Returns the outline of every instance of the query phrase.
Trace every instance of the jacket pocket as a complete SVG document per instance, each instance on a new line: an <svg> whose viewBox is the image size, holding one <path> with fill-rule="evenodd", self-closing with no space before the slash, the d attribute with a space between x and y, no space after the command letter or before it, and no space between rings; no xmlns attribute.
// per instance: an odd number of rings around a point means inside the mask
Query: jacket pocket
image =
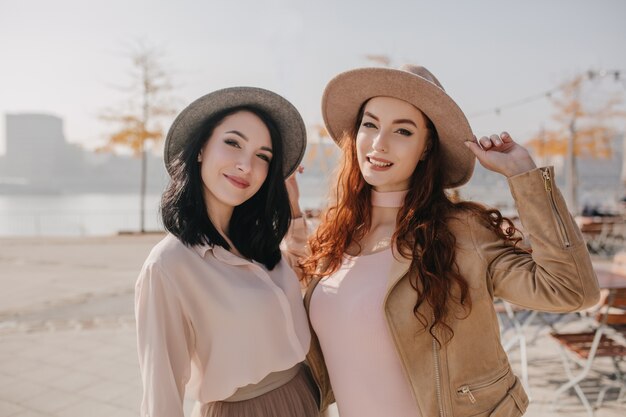
<svg viewBox="0 0 626 417"><path fill-rule="evenodd" d="M515 417L522 416L526 411L529 401L527 396L518 378L516 376L515 382L505 397L488 416L491 417Z"/></svg>
<svg viewBox="0 0 626 417"><path fill-rule="evenodd" d="M506 396L515 379L510 368L506 367L496 374L489 377L490 378L475 381L460 386L456 388L455 415L472 416L489 416L494 407Z"/></svg>

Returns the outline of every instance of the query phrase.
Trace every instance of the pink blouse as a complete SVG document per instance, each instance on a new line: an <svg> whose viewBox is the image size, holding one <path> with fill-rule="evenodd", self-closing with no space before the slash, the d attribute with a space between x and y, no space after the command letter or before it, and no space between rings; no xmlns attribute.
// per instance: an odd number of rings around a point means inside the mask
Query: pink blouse
<svg viewBox="0 0 626 417"><path fill-rule="evenodd" d="M220 247L201 246L187 247L174 236L168 234L151 252L142 269L136 285L135 300L139 359L144 390L141 408L141 416L183 417L183 401L186 385L192 396L202 404L228 398L240 387L256 383L272 372L286 370L304 360L310 344L310 331L302 302L301 287L296 275L287 262L288 254L270 272L261 264L243 259ZM301 234L295 238L304 239L306 231L304 221L294 221L289 234Z"/></svg>
<svg viewBox="0 0 626 417"><path fill-rule="evenodd" d="M418 409L386 323L383 308L387 279L393 258L391 248L368 255L353 257L345 255L342 265L338 271L320 281L313 293L310 306L310 319L314 330L318 337L325 359L338 408L341 417L377 417L387 415L398 417L414 417L419 415Z"/></svg>

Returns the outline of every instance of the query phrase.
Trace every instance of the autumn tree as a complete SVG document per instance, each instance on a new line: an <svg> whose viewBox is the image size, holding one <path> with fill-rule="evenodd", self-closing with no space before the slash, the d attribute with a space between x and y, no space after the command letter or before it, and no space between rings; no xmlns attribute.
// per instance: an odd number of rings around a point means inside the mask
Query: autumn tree
<svg viewBox="0 0 626 417"><path fill-rule="evenodd" d="M164 130L161 123L164 118L174 115L175 111L171 104L170 92L172 87L169 77L162 64L162 55L157 49L140 44L136 44L127 55L131 65L130 79L127 86L118 88L126 95L124 104L114 109L108 109L101 115L101 119L115 126L115 130L107 138L107 143L98 150L113 152L119 149L129 150L141 161L140 180L140 232L145 233L145 206L148 144L154 146L164 138Z"/></svg>
<svg viewBox="0 0 626 417"><path fill-rule="evenodd" d="M608 158L612 157L611 141L617 133L611 122L616 118L625 116L625 112L618 107L622 104L621 94L600 92L595 88L595 95L588 89L594 85L589 85L588 80L594 80L602 75L591 72L577 76L562 85L561 94L549 96L555 108L553 118L556 124L554 129L542 129L529 140L526 144L538 157L565 156L566 164L566 196L570 210L578 211L577 189L578 183L576 161L578 157ZM614 78L618 79L620 73L616 73Z"/></svg>

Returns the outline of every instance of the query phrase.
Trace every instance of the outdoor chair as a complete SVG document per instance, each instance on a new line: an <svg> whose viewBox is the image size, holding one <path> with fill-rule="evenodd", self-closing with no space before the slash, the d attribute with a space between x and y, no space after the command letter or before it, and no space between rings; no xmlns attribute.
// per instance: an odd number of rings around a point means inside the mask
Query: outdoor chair
<svg viewBox="0 0 626 417"><path fill-rule="evenodd" d="M520 352L521 381L530 398L532 395L529 382L528 369L528 363L527 346L533 345L539 336L549 329L551 331L556 331L555 325L565 320L568 315L564 314L548 313L535 310L529 310L500 299L496 299L494 305L500 324L501 343L507 355L517 347ZM528 329L532 324L534 329L529 338ZM577 317L579 313L571 313Z"/></svg>
<svg viewBox="0 0 626 417"><path fill-rule="evenodd" d="M528 375L527 341L525 331L536 315L535 311L524 310L506 301L498 299L495 303L494 307L500 321L501 337L501 341L503 348L507 354L514 348L518 346L520 353L521 382L527 392L530 393Z"/></svg>
<svg viewBox="0 0 626 417"><path fill-rule="evenodd" d="M626 223L621 219L610 218L581 225L581 231L586 240L588 249L591 253L609 257L624 249L626 241Z"/></svg>
<svg viewBox="0 0 626 417"><path fill-rule="evenodd" d="M601 387L595 406L596 409L601 406L607 391L615 385L619 387L618 401L622 400L626 391L626 383L620 364L626 356L626 340L625 336L626 310L626 289L613 289L608 291L595 312L588 316L592 323L591 329L586 331L567 333L552 332L551 336L559 342L562 361L568 381L558 388L555 394L553 406L556 406L559 398L563 393L573 388L586 409L589 416L594 416L593 409L579 384L588 377L595 359L600 357L611 358L614 369L614 383ZM579 371L575 375L575 365L579 366Z"/></svg>

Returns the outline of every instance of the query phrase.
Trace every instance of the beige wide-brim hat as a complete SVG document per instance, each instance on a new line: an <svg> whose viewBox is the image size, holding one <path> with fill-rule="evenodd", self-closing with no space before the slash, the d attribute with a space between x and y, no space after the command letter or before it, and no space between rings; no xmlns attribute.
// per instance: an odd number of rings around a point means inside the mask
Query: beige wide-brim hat
<svg viewBox="0 0 626 417"><path fill-rule="evenodd" d="M472 130L463 112L450 96L445 92L442 86L432 73L422 66L404 65L400 69L378 68L364 68L352 70L341 73L332 79L327 85L322 98L322 115L329 134L338 143L346 134L354 129L361 106L368 100L374 97L383 96L397 98L412 104L424 113L434 124L439 138L443 164L441 171L444 177L444 187L449 188L458 187L466 183L472 175L476 157L463 143L468 140L473 140Z"/></svg>
<svg viewBox="0 0 626 417"><path fill-rule="evenodd" d="M285 178L294 172L303 158L306 146L306 128L301 116L297 109L285 98L271 91L255 87L232 87L212 92L201 97L190 104L177 116L169 130L165 141L164 158L165 164L169 174L172 175L172 163L181 152L189 141L209 118L222 111L243 106L259 109L270 117L276 126L282 139L282 150L283 174Z"/></svg>

